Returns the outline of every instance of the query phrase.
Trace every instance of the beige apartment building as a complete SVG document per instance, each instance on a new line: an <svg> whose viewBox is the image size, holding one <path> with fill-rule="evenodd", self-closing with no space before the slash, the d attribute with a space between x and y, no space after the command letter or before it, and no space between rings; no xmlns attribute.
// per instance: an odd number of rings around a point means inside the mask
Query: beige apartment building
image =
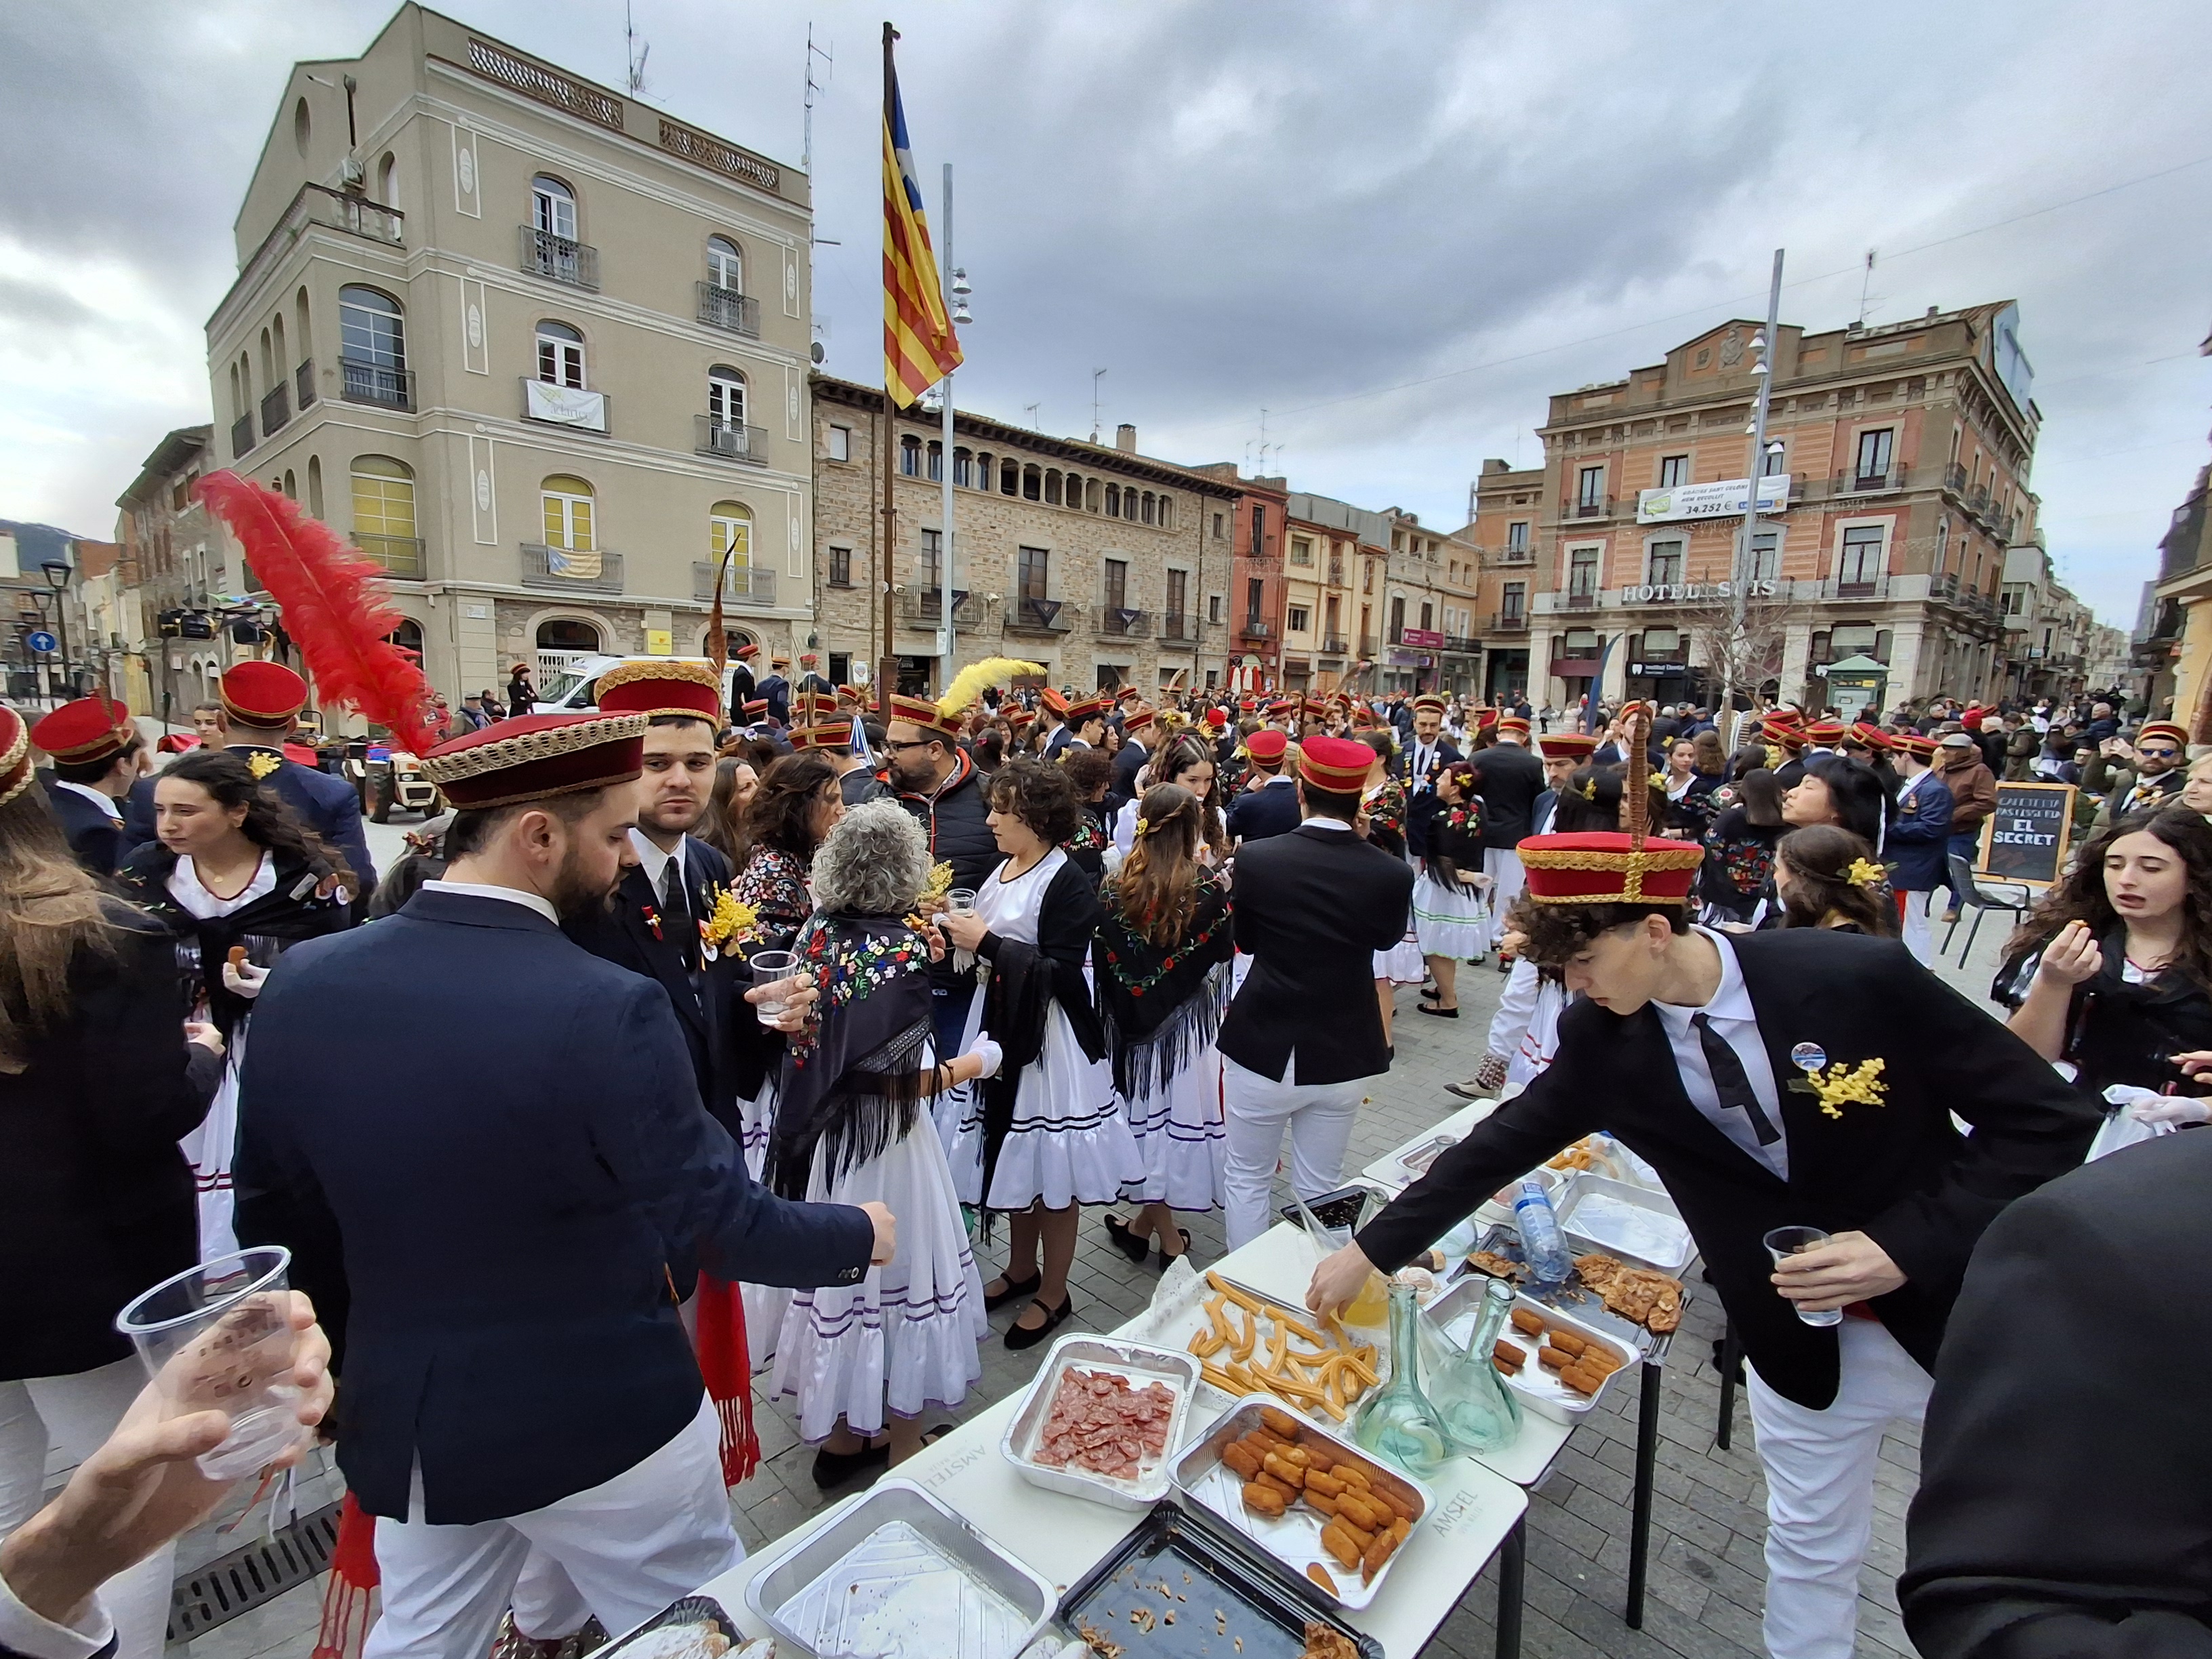
<svg viewBox="0 0 2212 1659"><path fill-rule="evenodd" d="M1232 528L1241 494L1231 483L1138 454L1135 427L1120 426L1113 447L1049 435L956 410L953 439L954 554L948 581L944 543L942 417L914 408L895 420L895 540L888 561L878 563L884 475L880 466L883 391L818 374L813 379L817 579L814 599L821 671L838 684L869 679L884 653L882 585L890 584L899 689L915 695L939 691L961 665L998 654L1041 664L1047 684L1078 689L1203 687L1219 685L1233 569ZM939 629L949 605L953 630L951 658L939 655Z"/></svg>
<svg viewBox="0 0 2212 1659"><path fill-rule="evenodd" d="M1943 693L1971 698L1994 693L2003 667L1998 598L2008 549L2033 542L2037 500L2027 487L2039 422L2014 302L1995 302L1887 325L1810 333L1785 323L1771 357L1773 386L1747 610L1766 665L1758 678L1770 692L1810 705L1835 702L1823 670L1849 659L1871 659L1883 669L1882 705ZM1606 696L1715 697L1720 679L1706 641L1729 605L1735 545L1748 480L1759 323L1735 320L1708 331L1622 380L1553 396L1541 435L1546 456L1540 489L1522 489L1528 477L1486 463L1474 530L1504 617L1508 584L1528 581L1530 696L1564 706L1595 682ZM1520 574L1521 536L1535 550L1525 579Z"/></svg>
<svg viewBox="0 0 2212 1659"><path fill-rule="evenodd" d="M1293 491L1285 499L1282 562L1282 686L1287 690L1325 693L1360 680L1363 664L1376 665L1380 641L1377 631L1387 602L1392 517L1322 495Z"/></svg>
<svg viewBox="0 0 2212 1659"><path fill-rule="evenodd" d="M1534 594L1539 586L1537 554L1545 480L1544 468L1516 468L1502 459L1486 459L1476 483L1474 520L1459 535L1474 546L1480 580L1476 609L1486 648L1483 669L1483 701L1491 704L1542 689L1532 677L1529 649Z"/></svg>
<svg viewBox="0 0 2212 1659"><path fill-rule="evenodd" d="M1377 690L1437 690L1474 697L1482 682L1483 630L1479 615L1480 574L1479 550L1464 532L1441 532L1422 526L1417 515L1393 508L1386 515L1391 522L1387 597Z"/></svg>
<svg viewBox="0 0 2212 1659"><path fill-rule="evenodd" d="M240 276L206 325L218 459L290 494L387 568L433 684L453 697L503 683L514 661L554 668L577 653L701 653L718 559L735 546L725 610L732 637L790 653L806 633L811 579L810 195L804 174L410 3L357 58L295 64L235 224Z"/></svg>

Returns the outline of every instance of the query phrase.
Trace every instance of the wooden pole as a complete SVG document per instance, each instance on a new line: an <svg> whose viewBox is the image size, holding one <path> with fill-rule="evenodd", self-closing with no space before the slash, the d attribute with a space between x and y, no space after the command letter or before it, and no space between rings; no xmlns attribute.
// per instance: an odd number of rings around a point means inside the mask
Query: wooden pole
<svg viewBox="0 0 2212 1659"><path fill-rule="evenodd" d="M884 393L880 438L877 447L883 489L879 569L883 634L877 698L878 711L888 720L890 697L896 687L896 627L893 575L896 568L895 442L895 404L888 348L885 353ZM887 20L883 29L883 119L886 146L892 131L895 79L893 45L899 34Z"/></svg>

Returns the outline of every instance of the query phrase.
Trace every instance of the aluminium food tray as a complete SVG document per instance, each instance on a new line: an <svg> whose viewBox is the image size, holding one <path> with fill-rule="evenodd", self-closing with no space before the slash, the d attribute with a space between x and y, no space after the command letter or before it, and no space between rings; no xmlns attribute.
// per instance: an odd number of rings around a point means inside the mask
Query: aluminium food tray
<svg viewBox="0 0 2212 1659"><path fill-rule="evenodd" d="M1308 1622L1324 1624L1352 1641L1363 1659L1384 1659L1380 1643L1347 1624L1309 1582L1291 1582L1277 1565L1196 1506L1186 1507L1170 1498L1157 1504L1060 1602L1060 1624L1079 1640L1089 1626L1133 1659L1302 1659Z"/></svg>
<svg viewBox="0 0 2212 1659"><path fill-rule="evenodd" d="M1016 1659L1050 1620L1055 1588L920 1486L892 1475L773 1549L746 1585L747 1603L775 1634L819 1656L866 1655L870 1659Z"/></svg>
<svg viewBox="0 0 2212 1659"><path fill-rule="evenodd" d="M1586 1397L1577 1393L1538 1364L1535 1341L1509 1324L1499 1334L1528 1356L1521 1374L1500 1376L1516 1392L1524 1407L1572 1427L1598 1401L1614 1379L1609 1374L1595 1395ZM1439 1334L1462 1351L1481 1311L1488 1276L1475 1272L1458 1280L1423 1312ZM1622 1338L1598 1328L1578 1314L1571 1315L1521 1291L1515 1307L1534 1314L1550 1324L1565 1326L1586 1340L1600 1343L1618 1360L1625 1371L1641 1358L1641 1351Z"/></svg>
<svg viewBox="0 0 2212 1659"><path fill-rule="evenodd" d="M1187 1352L1086 1334L1072 1334L1058 1339L1004 1431L1000 1452L1023 1478L1037 1486L1136 1511L1147 1509L1169 1491L1172 1466L1200 1381L1199 1361ZM1054 1468L1034 1462L1033 1454L1062 1377L1072 1368L1127 1376L1134 1389L1159 1382L1175 1395L1166 1443L1160 1455L1141 1468L1136 1480L1127 1480L1073 1468Z"/></svg>
<svg viewBox="0 0 2212 1659"><path fill-rule="evenodd" d="M1319 1542L1325 1518L1302 1505L1294 1505L1279 1518L1249 1514L1242 1501L1243 1480L1221 1462L1222 1449L1261 1425L1262 1408L1274 1401L1251 1400L1224 1414L1175 1461L1175 1483L1181 1493L1205 1506L1211 1514L1317 1595L1330 1595L1304 1574L1310 1563L1324 1566L1340 1589L1330 1599L1353 1611L1369 1607L1402 1556L1414 1543L1433 1502L1427 1486L1362 1449L1348 1437L1301 1420L1302 1437L1322 1441L1339 1459L1358 1462L1375 1482L1413 1508L1413 1530L1370 1582L1363 1583L1358 1571L1346 1570Z"/></svg>
<svg viewBox="0 0 2212 1659"><path fill-rule="evenodd" d="M1663 1193L1589 1172L1577 1172L1552 1198L1561 1228L1571 1238L1587 1242L1594 1249L1634 1265L1648 1267L1680 1279L1697 1258L1697 1248L1674 1202Z"/></svg>
<svg viewBox="0 0 2212 1659"><path fill-rule="evenodd" d="M721 1605L711 1598L696 1595L682 1598L630 1632L598 1651L610 1659L619 1654L622 1659L726 1659L745 1645L745 1639Z"/></svg>

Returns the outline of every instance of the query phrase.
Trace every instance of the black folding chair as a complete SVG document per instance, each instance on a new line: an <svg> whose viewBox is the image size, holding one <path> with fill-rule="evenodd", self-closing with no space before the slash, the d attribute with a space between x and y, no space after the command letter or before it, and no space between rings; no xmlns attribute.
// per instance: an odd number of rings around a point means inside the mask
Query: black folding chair
<svg viewBox="0 0 2212 1659"><path fill-rule="evenodd" d="M1970 859L1962 854L1951 853L1947 860L1954 890L1961 896L1963 904L1976 913L1959 961L1963 965L1970 957L1982 919L1988 911L1997 910L2016 918L2025 914L2033 902L2033 891L2024 884L2005 881L1985 883L1977 880ZM1959 915L1954 913L1938 954L1947 954L1959 924Z"/></svg>

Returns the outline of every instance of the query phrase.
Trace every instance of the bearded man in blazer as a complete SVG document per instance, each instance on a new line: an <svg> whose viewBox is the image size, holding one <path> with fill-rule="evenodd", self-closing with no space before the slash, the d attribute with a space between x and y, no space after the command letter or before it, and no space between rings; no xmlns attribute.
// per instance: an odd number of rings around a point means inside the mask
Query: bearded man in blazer
<svg viewBox="0 0 2212 1659"><path fill-rule="evenodd" d="M1750 1361L1749 1400L1769 1490L1765 1644L1773 1659L1850 1659L1880 1437L1893 1419L1918 1420L1949 1310L1978 1237L2008 1204L2080 1163L2097 1115L2021 1042L1916 963L1899 943L1811 928L1729 936L1689 927L1686 907L1701 850L1693 844L1644 838L1639 823L1630 832L1536 836L1520 844L1530 887L1511 917L1534 962L1560 969L1571 997L1551 1068L1474 1129L1316 1271L1308 1301L1319 1311L1343 1306L1372 1271L1401 1268L1491 1194L1590 1132L1607 1129L1655 1167L1687 1225ZM1796 1224L1824 1229L1831 1241L1774 1265L1762 1242L1771 1230ZM1833 1328L1802 1322L1800 1313L1843 1310ZM1829 1089L1840 1069L1863 1080L1856 1093Z"/></svg>
<svg viewBox="0 0 2212 1659"><path fill-rule="evenodd" d="M1348 739L1313 736L1301 745L1297 789L1304 820L1294 831L1244 843L1237 855L1236 897L1237 945L1254 962L1219 1028L1227 1131L1224 1216L1231 1249L1264 1232L1284 1129L1291 1131L1293 1189L1305 1199L1336 1188L1353 1122L1370 1079L1387 1070L1391 1059L1373 988L1372 955L1401 938L1414 878L1411 866L1369 842L1353 829L1374 750Z"/></svg>

